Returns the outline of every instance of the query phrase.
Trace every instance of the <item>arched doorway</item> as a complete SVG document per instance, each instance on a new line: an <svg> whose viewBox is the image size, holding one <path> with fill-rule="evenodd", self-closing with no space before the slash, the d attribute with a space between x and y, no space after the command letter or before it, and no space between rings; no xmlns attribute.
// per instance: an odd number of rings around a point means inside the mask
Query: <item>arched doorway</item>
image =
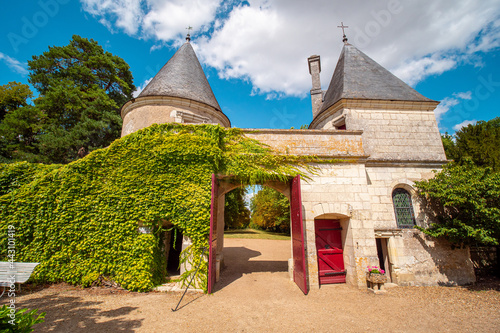
<svg viewBox="0 0 500 333"><path fill-rule="evenodd" d="M350 218L344 214L334 213L327 213L315 217L314 222L316 256L318 271L318 281L319 285L339 283L345 283L353 279L355 267L350 259L354 254L354 248L352 242L352 237L350 227Z"/></svg>
<svg viewBox="0 0 500 333"><path fill-rule="evenodd" d="M300 183L300 176L297 176L286 182L277 181L267 182L264 185L271 187L282 193L289 198L290 202L292 256L293 264L293 280L302 291L307 295L309 288L307 282L307 278L306 261L304 243L304 237ZM218 179L216 175L212 175L212 188L211 211L209 243L209 261L208 284L208 293L212 292L220 270L220 261L216 256L221 255L223 246L223 224L224 195L242 184L229 177Z"/></svg>

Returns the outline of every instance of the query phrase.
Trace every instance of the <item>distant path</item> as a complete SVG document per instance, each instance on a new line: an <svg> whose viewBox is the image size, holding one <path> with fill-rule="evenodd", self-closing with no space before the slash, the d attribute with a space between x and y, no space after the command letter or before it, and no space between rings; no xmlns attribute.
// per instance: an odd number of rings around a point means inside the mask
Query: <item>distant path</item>
<svg viewBox="0 0 500 333"><path fill-rule="evenodd" d="M287 260L290 256L290 241L239 239L225 238L225 251L226 267L213 295L188 294L181 305L181 309L175 313L171 311L180 298L180 294L150 293L145 294L131 293L111 293L97 290L80 290L60 284L44 290L17 298L18 306L38 307L47 312L46 323L36 326L35 332L200 332L365 332L371 331L400 332L500 332L500 292L494 291L471 292L464 288L428 287L395 287L385 295L375 295L343 285L331 285L311 291L307 297L288 279Z"/></svg>

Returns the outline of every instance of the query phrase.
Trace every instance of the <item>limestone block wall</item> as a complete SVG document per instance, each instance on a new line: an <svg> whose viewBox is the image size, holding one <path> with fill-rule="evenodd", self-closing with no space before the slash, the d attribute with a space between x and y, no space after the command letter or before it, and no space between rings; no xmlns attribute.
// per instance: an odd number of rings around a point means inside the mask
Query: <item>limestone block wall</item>
<svg viewBox="0 0 500 333"><path fill-rule="evenodd" d="M370 159L397 160L446 160L446 158L442 144L440 135L433 111L380 109L350 108L344 110L346 125L347 129L358 130L363 130L363 140L366 153L370 155Z"/></svg>
<svg viewBox="0 0 500 333"><path fill-rule="evenodd" d="M451 245L443 239L434 239L415 229L403 229L396 234L387 236L388 240L387 244L389 255L389 260L392 268L391 273L393 282L402 285L420 285L461 284L475 282L474 270L470 261L468 249L451 249ZM399 187L406 189L412 197L412 203L415 215L416 224L423 227L429 224L429 216L421 206L415 191L413 182L433 178L433 169L439 170L439 164L397 166L385 164L372 165L369 161L366 168L367 185L371 206L371 218L374 226L375 234L384 234L386 230L393 230L398 228L396 221L392 199L392 191Z"/></svg>
<svg viewBox="0 0 500 333"><path fill-rule="evenodd" d="M373 224L370 218L371 205L367 185L365 168L363 164L347 163L322 165L317 175L313 176L311 181L303 181L301 185L302 193L303 215L305 234L309 284L312 288L319 286L318 273L318 262L315 241L315 219L340 219L342 228L342 238L344 253L344 264L347 272L346 283L360 287L366 287L365 277L366 265L378 263Z"/></svg>
<svg viewBox="0 0 500 333"><path fill-rule="evenodd" d="M475 276L473 266L468 248L459 249L457 248L453 249L447 241L430 237L415 229L411 229L403 231L401 236L394 237L388 242L389 256L393 268L391 274L394 282L400 285L414 285L418 286L437 285L461 285L475 282Z"/></svg>
<svg viewBox="0 0 500 333"><path fill-rule="evenodd" d="M220 124L221 126L230 127L230 123L227 117L221 112L207 105L194 101L172 97L143 97L128 102L122 107L121 114L123 120L122 131L122 137L143 128L149 127L153 124L160 124L173 122L192 123L202 123L206 122L216 124ZM176 114L183 114L194 116L184 118L193 118L195 121L183 121L181 117L176 116ZM198 119L206 119L204 122Z"/></svg>
<svg viewBox="0 0 500 333"><path fill-rule="evenodd" d="M413 194L413 203L417 224L424 226L428 223L427 215L420 206L413 189L414 181L431 178L439 164L419 164L403 166L399 165L376 165L368 163L345 163L321 165L318 174L308 181L303 180L301 185L308 275L308 282L311 288L319 286L317 257L315 241L315 219L337 219L341 220L345 268L347 272L346 283L362 288L366 287L365 274L367 265L380 265L376 243L376 237L387 237L387 247L391 269L392 281L401 285L419 285L462 284L474 282L474 272L467 249L453 249L446 241L433 239L414 229L397 229L392 200L392 190L397 187L403 187Z"/></svg>
<svg viewBox="0 0 500 333"><path fill-rule="evenodd" d="M366 170L365 168L371 207L371 218L374 224L375 229L397 228L392 197L392 193L395 188L401 187L407 190L412 196L412 203L414 208L416 221L418 225L423 226L427 223L425 212L421 211L417 196L415 195L414 182L432 178L434 174L433 170L440 170L440 164L398 166L393 164L383 163L376 165L368 163Z"/></svg>
<svg viewBox="0 0 500 333"><path fill-rule="evenodd" d="M324 130L302 130L256 129L245 129L244 131L246 136L257 140L272 147L272 148L281 153L299 155L311 155L333 157L366 157L363 146L361 131L346 131Z"/></svg>

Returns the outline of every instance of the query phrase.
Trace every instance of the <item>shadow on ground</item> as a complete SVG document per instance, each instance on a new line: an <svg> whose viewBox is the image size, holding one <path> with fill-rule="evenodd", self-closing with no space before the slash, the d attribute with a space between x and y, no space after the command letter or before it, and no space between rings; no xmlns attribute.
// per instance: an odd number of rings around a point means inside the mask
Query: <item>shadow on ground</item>
<svg viewBox="0 0 500 333"><path fill-rule="evenodd" d="M141 326L142 320L128 320L123 318L138 307L122 307L109 311L103 311L99 309L99 305L103 302L91 302L83 300L83 298L74 296L66 296L55 294L50 294L43 297L24 301L19 299L19 307L33 309L39 309L39 312L46 312L45 322L34 326L36 332L129 332L133 332Z"/></svg>
<svg viewBox="0 0 500 333"><path fill-rule="evenodd" d="M215 292L224 288L240 278L245 274L261 272L268 272L272 273L279 272L288 272L288 261L269 261L249 260L261 255L261 252L252 250L245 247L225 247L223 251L224 255L224 267L222 268L220 280L215 284Z"/></svg>

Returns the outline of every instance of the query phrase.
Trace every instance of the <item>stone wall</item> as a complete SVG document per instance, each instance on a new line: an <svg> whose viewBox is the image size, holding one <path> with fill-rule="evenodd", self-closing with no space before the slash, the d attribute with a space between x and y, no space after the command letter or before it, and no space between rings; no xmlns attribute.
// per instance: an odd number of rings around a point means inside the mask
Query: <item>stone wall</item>
<svg viewBox="0 0 500 333"><path fill-rule="evenodd" d="M391 274L394 282L400 285L413 285L418 286L441 285L461 285L475 282L475 274L468 247L461 249L457 248L453 249L451 245L443 239L437 239L430 237L415 229L411 229L403 231L401 236L396 236L389 240L389 256L393 267Z"/></svg>
<svg viewBox="0 0 500 333"><path fill-rule="evenodd" d="M422 233L416 230L402 230L397 228L392 200L392 191L399 186L407 189L412 195L417 224L423 226L428 223L426 214L420 207L413 185L415 181L433 177L433 170L438 170L446 160L441 159L437 161L375 160L366 157L363 149L366 138L360 142L363 132L357 131L314 130L248 130L246 135L269 145L274 149L292 154L315 155L344 158L341 162L334 164L319 164L317 173L308 180L302 180L301 187L306 254L309 286L314 288L319 286L317 258L315 240L315 219L340 219L342 228L342 236L347 283L362 288L366 288L365 272L368 265L379 265L376 242L376 237L387 238L387 248L392 269L393 282L403 285L463 284L474 282L474 272L468 256L468 250L452 250L447 241L425 238Z"/></svg>
<svg viewBox="0 0 500 333"><path fill-rule="evenodd" d="M376 164L368 162L366 169L366 174L371 206L371 218L373 221L375 229L397 228L392 197L392 193L395 188L405 188L412 196L412 203L414 208L417 225L424 226L427 221L425 212L421 211L419 201L414 187L415 181L423 180L432 178L434 174L433 170L440 170L441 165L439 164L400 166L388 164Z"/></svg>
<svg viewBox="0 0 500 333"><path fill-rule="evenodd" d="M311 129L331 129L345 122L346 130L362 131L363 143L365 152L373 160L394 160L445 161L446 159L433 109L439 104L433 101L427 102L397 101L342 99L330 108L314 118L310 126Z"/></svg>
<svg viewBox="0 0 500 333"><path fill-rule="evenodd" d="M428 160L446 160L446 159L434 113L430 111L408 110L403 111L399 110L355 109L345 109L346 125L347 129L359 130L363 130L363 139L366 153L370 155L370 159L397 160L419 160L423 161Z"/></svg>
<svg viewBox="0 0 500 333"><path fill-rule="evenodd" d="M246 136L271 146L275 150L283 154L304 155L312 155L328 157L366 158L363 146L361 131L346 131L324 130L301 130L249 129L244 130Z"/></svg>
<svg viewBox="0 0 500 333"><path fill-rule="evenodd" d="M301 186L302 192L303 217L305 229L306 249L309 275L309 285L314 288L319 286L318 275L318 266L315 239L315 219L339 219L342 227L342 238L344 254L344 263L346 271L346 283L362 288L366 287L365 272L367 265L378 263L373 227L370 217L371 204L367 186L365 169L364 164L348 163L343 163L332 165L321 165L317 175L312 176L312 181L303 181Z"/></svg>
<svg viewBox="0 0 500 333"><path fill-rule="evenodd" d="M185 123L207 123L218 124L226 127L230 127L230 123L227 117L221 112L207 105L194 101L173 97L143 97L128 102L122 107L121 114L123 121L121 137L143 128L149 127L153 124L159 124L176 122Z"/></svg>

